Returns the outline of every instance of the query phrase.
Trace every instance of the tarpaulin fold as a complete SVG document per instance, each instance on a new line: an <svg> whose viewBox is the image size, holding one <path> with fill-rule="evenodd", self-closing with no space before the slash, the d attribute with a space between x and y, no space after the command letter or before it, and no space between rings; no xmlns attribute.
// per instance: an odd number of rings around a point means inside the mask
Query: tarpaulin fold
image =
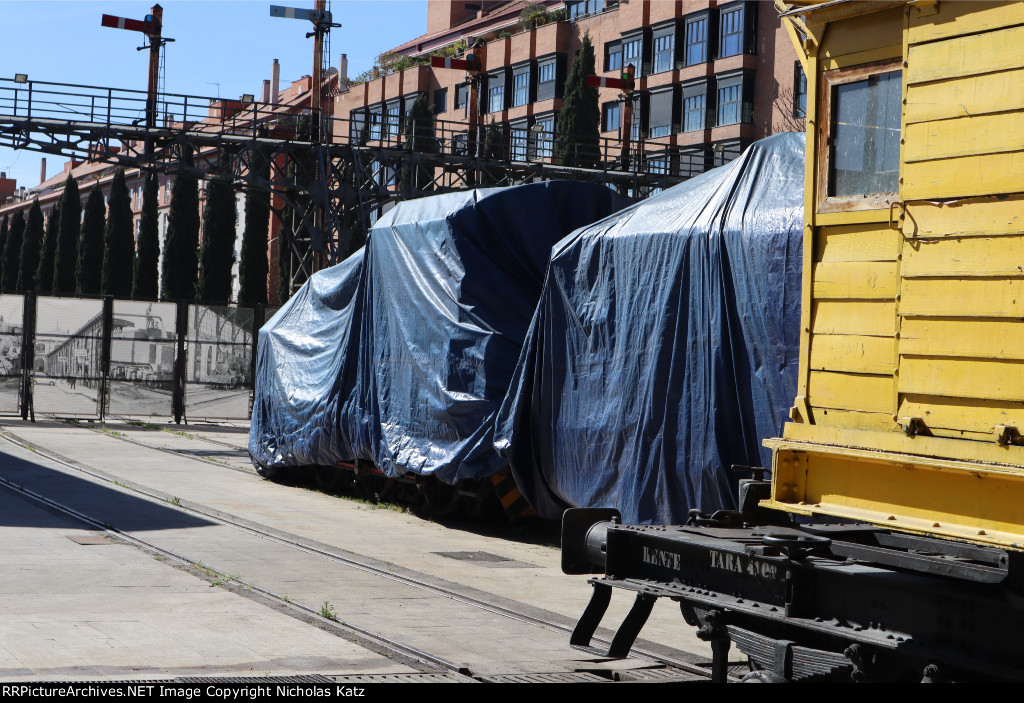
<svg viewBox="0 0 1024 703"><path fill-rule="evenodd" d="M798 370L804 163L803 135L783 134L757 142L730 164L703 174L572 234L555 247L515 376L497 419L495 446L508 461L521 492L542 517L557 518L566 507L616 507L627 523L685 523L690 509L734 509L737 475L728 470L731 465L762 466L771 459L761 440L779 435L795 395Z"/></svg>

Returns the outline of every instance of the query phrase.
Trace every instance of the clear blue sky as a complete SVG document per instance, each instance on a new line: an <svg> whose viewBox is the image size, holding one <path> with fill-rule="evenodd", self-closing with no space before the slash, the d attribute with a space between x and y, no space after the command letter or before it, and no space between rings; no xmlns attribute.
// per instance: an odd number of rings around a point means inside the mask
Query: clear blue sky
<svg viewBox="0 0 1024 703"><path fill-rule="evenodd" d="M311 25L306 21L269 17L270 5L313 8L313 0L160 0L164 9L163 36L176 39L166 49L166 92L213 97L237 97L249 92L259 97L263 79L269 79L274 58L281 62L281 86L312 72L312 39L304 38ZM0 77L11 78L17 73L27 73L34 80L146 90L149 52L136 50L145 38L141 33L100 26L102 13L142 20L156 0L0 0ZM370 68L376 55L426 32L427 0L329 0L328 5L341 28L331 30L331 65L337 66L340 53L348 54L350 78ZM41 153L0 148L0 170L17 179L20 187L38 184ZM58 174L64 161L51 155L47 157L48 177Z"/></svg>

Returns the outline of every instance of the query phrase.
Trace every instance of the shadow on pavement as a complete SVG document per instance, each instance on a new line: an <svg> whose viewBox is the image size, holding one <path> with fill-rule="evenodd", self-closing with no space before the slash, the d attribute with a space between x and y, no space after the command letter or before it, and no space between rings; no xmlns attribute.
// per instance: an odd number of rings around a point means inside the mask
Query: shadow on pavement
<svg viewBox="0 0 1024 703"><path fill-rule="evenodd" d="M0 450L0 477L8 481L123 531L177 529L213 526L213 523L142 497L126 493L119 489L98 484ZM67 526L69 518L52 514L48 511L5 511L0 511L0 526L41 527ZM33 524L24 524L26 519ZM32 522L38 520L44 524Z"/></svg>

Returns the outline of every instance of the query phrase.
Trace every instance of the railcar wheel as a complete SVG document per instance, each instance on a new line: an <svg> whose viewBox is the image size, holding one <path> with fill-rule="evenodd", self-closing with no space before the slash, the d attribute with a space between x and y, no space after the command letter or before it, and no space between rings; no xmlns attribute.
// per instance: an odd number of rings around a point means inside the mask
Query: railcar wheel
<svg viewBox="0 0 1024 703"><path fill-rule="evenodd" d="M373 465L369 462L357 460L355 464L355 480L365 499L375 503L390 501L398 485L396 480L374 469Z"/></svg>
<svg viewBox="0 0 1024 703"><path fill-rule="evenodd" d="M354 481L354 477L351 470L345 467L339 466L316 466L313 471L315 481L319 489L328 493L341 493L352 486Z"/></svg>
<svg viewBox="0 0 1024 703"><path fill-rule="evenodd" d="M440 518L447 517L454 513L458 508L460 500L459 486L461 482L451 485L445 483L430 475L425 476L417 476L416 481L417 490L422 500L424 510L428 516Z"/></svg>

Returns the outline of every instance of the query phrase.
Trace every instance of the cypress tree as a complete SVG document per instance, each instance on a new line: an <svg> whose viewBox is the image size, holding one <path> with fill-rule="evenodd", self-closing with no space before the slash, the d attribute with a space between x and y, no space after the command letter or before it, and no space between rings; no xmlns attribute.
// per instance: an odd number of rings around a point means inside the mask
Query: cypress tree
<svg viewBox="0 0 1024 703"><path fill-rule="evenodd" d="M283 304L290 298L291 288L290 262L291 258L291 241L294 218L294 213L290 205L284 204L280 216L281 223L278 238L277 260L278 264L277 298L279 304Z"/></svg>
<svg viewBox="0 0 1024 703"><path fill-rule="evenodd" d="M161 273L161 298L165 300L189 300L194 299L197 276L198 259L197 255L199 227L198 184L196 177L187 172L177 175L172 189L168 225L165 241ZM183 168L190 170L194 168L194 159L191 147L183 146L181 164Z"/></svg>
<svg viewBox="0 0 1024 703"><path fill-rule="evenodd" d="M30 208L23 239L17 283L17 290L26 292L35 291L36 287L36 273L39 262L39 258L44 232L44 223L41 209L37 197Z"/></svg>
<svg viewBox="0 0 1024 703"><path fill-rule="evenodd" d="M563 165L593 168L599 164L600 114L597 89L586 85L586 78L595 73L595 57L589 34L585 32L580 50L576 54L565 85L563 105L557 121L558 133L554 147L555 161Z"/></svg>
<svg viewBox="0 0 1024 703"><path fill-rule="evenodd" d="M59 229L60 210L58 202L51 210L46 220L44 239L36 274L36 284L38 293L42 295L50 295L52 291L55 253Z"/></svg>
<svg viewBox="0 0 1024 703"><path fill-rule="evenodd" d="M54 270L52 291L54 295L70 295L76 292L75 268L77 262L81 220L81 203L77 183L69 176L66 181L59 205L60 211L60 222L54 261Z"/></svg>
<svg viewBox="0 0 1024 703"><path fill-rule="evenodd" d="M158 224L158 184L156 174L151 172L147 176L144 184L140 231L137 247L137 254L135 259L132 291L131 298L139 300L155 300L158 294L159 229Z"/></svg>
<svg viewBox="0 0 1024 703"><path fill-rule="evenodd" d="M439 144L434 135L433 115L427 104L426 92L421 92L409 110L404 134L405 138L404 147L405 151L432 154L439 152ZM403 190L421 191L430 187L432 174L428 168L413 165L410 160L403 168L401 174Z"/></svg>
<svg viewBox="0 0 1024 703"><path fill-rule="evenodd" d="M123 169L118 169L111 184L108 199L108 212L104 232L101 274L101 293L125 300L131 296L134 259L133 217L131 206L131 197L127 186Z"/></svg>
<svg viewBox="0 0 1024 703"><path fill-rule="evenodd" d="M207 183L206 202L203 217L203 234L200 252L200 268L195 292L196 300L219 303L226 303L230 301L232 290L231 273L234 255L236 208L234 192L229 182L221 176L215 176Z"/></svg>
<svg viewBox="0 0 1024 703"><path fill-rule="evenodd" d="M25 224L24 213L20 209L13 217L4 249L4 263L0 285L4 293L16 293L16 288Z"/></svg>
<svg viewBox="0 0 1024 703"><path fill-rule="evenodd" d="M105 204L102 189L97 185L90 193L86 203L81 229L81 234L76 265L76 289L78 295L95 296L101 294L101 271L103 259L105 220Z"/></svg>
<svg viewBox="0 0 1024 703"><path fill-rule="evenodd" d="M239 281L240 285L238 300L240 304L261 304L267 302L268 275L268 238L270 207L270 191L251 189L246 194L244 227L239 269ZM254 174L263 181L269 176L269 162L265 154L254 149L250 161Z"/></svg>

